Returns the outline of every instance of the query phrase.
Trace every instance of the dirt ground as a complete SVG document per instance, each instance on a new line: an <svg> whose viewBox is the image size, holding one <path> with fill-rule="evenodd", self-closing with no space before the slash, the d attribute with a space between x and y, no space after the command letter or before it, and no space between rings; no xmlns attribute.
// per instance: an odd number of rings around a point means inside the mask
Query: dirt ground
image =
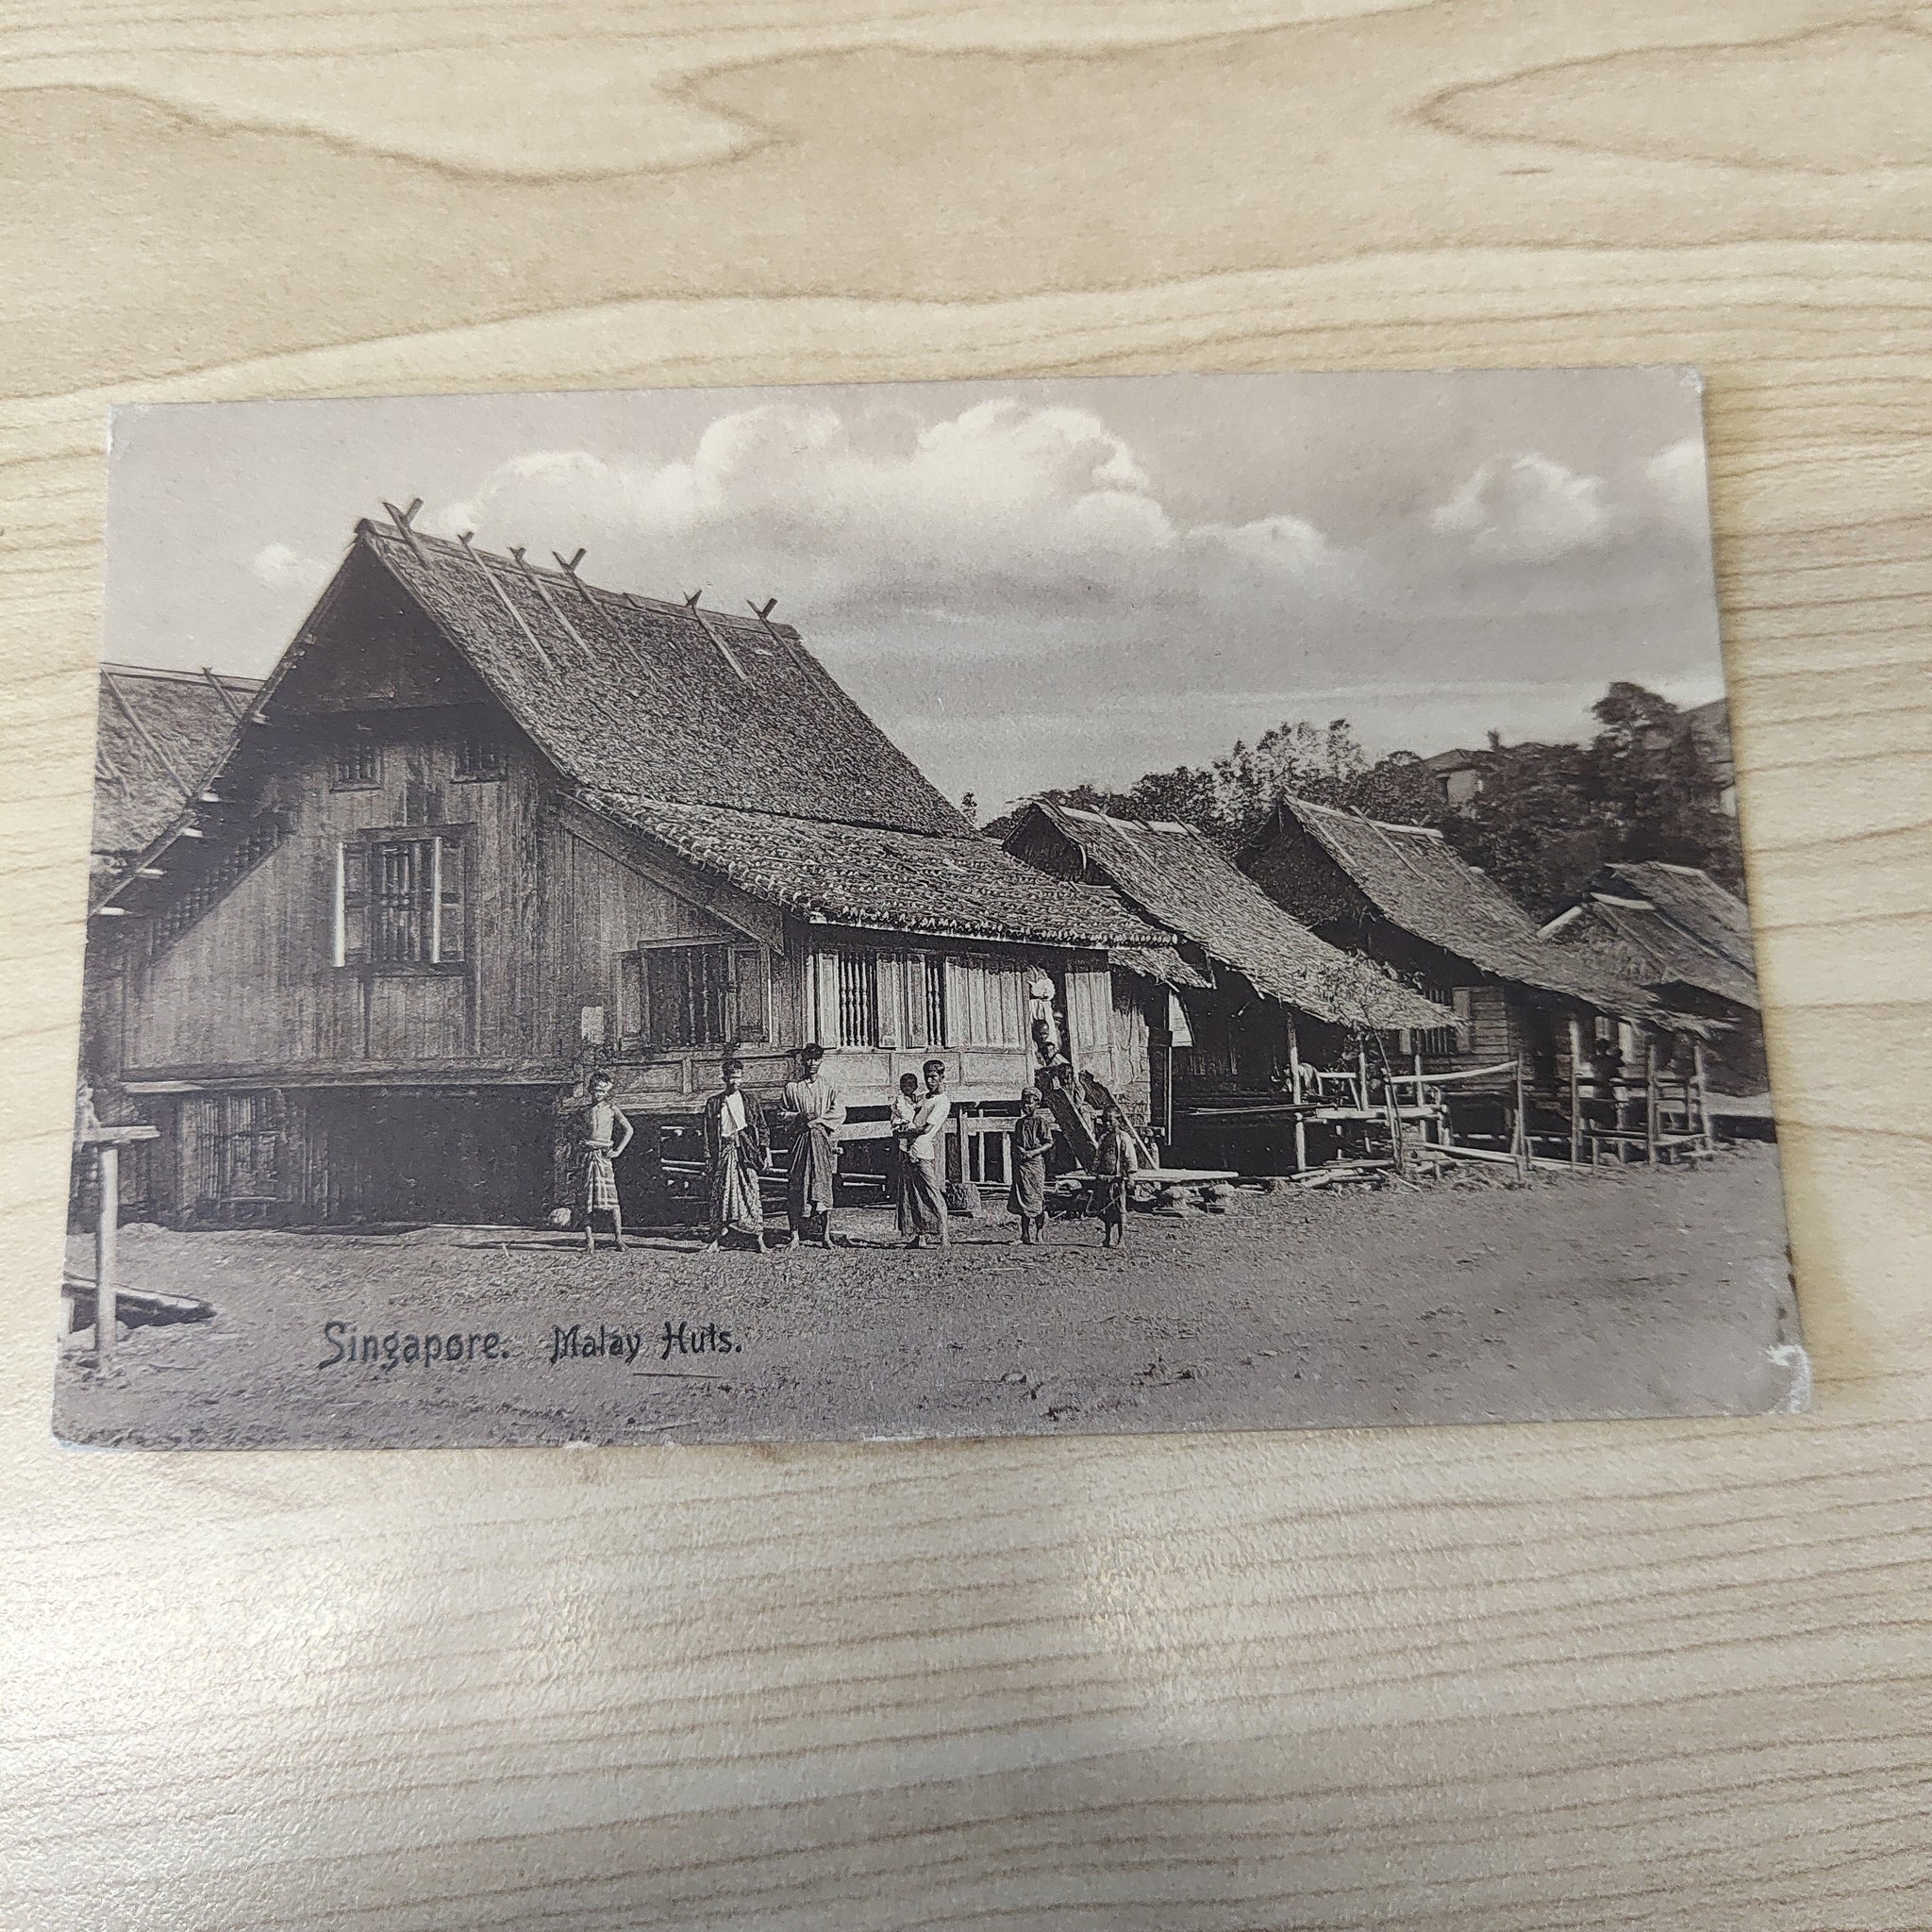
<svg viewBox="0 0 1932 1932"><path fill-rule="evenodd" d="M1537 1176L1524 1188L1484 1177L1421 1190L1239 1191L1226 1213L1175 1221L1134 1213L1124 1252L1103 1252L1093 1221L1055 1222L1044 1248L1023 1248L1003 1212L959 1227L952 1254L901 1252L884 1212L842 1212L841 1250L701 1255L691 1243L654 1239L621 1256L548 1231L442 1227L368 1233L125 1231L125 1282L212 1301L211 1322L131 1328L105 1371L68 1346L57 1369L56 1428L71 1441L151 1446L392 1445L941 1437L1754 1412L1778 1406L1794 1376L1770 1351L1798 1339L1774 1147L1728 1150L1704 1170ZM89 1274L90 1242L76 1240L72 1274Z"/></svg>

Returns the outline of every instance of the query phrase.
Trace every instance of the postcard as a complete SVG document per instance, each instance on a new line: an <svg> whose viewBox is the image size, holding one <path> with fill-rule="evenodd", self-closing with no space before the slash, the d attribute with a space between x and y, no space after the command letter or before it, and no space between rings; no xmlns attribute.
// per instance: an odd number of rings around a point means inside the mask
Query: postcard
<svg viewBox="0 0 1932 1932"><path fill-rule="evenodd" d="M114 412L90 910L54 1425L75 1443L197 1447L865 1440L1762 1413L1807 1401L1737 814L1695 373L1657 369L1158 377L131 407Z"/></svg>

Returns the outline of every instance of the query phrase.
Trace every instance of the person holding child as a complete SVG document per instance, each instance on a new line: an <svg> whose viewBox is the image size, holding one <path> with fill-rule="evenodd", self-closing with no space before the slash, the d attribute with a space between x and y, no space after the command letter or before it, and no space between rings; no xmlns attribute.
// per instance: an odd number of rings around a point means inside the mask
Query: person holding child
<svg viewBox="0 0 1932 1932"><path fill-rule="evenodd" d="M940 1171L941 1149L953 1103L944 1089L946 1063L937 1058L924 1062L924 1091L910 1119L902 1124L895 1120L893 1134L905 1150L906 1203L902 1209L901 1228L909 1222L912 1231L907 1246L923 1249L934 1235L941 1249L950 1248L949 1220L942 1177Z"/></svg>
<svg viewBox="0 0 1932 1932"><path fill-rule="evenodd" d="M896 1211L899 1236L906 1241L919 1232L909 1182L909 1132L924 1096L920 1075L909 1072L902 1075L890 1107L890 1124L892 1137L888 1174L889 1191Z"/></svg>

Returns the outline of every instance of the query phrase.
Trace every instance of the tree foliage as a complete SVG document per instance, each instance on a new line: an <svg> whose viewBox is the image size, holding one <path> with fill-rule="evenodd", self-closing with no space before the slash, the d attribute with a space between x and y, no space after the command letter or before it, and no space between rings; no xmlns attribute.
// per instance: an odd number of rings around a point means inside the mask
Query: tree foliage
<svg viewBox="0 0 1932 1932"><path fill-rule="evenodd" d="M1437 825L1457 849L1540 917L1559 909L1607 861L1654 859L1701 867L1732 890L1742 890L1741 855L1734 822L1716 804L1718 787L1707 749L1687 715L1659 695L1633 683L1614 682L1592 708L1599 729L1589 744L1528 742L1506 746L1495 732L1476 758L1483 788L1464 809L1450 808L1433 772L1416 754L1403 750L1371 761L1348 721L1287 721L1207 765L1147 774L1122 791L1084 783L1038 794L1045 800L1132 819L1177 821L1196 826L1235 854L1261 828L1285 796L1295 795L1391 822ZM987 829L1001 836L1018 814L1009 814Z"/></svg>

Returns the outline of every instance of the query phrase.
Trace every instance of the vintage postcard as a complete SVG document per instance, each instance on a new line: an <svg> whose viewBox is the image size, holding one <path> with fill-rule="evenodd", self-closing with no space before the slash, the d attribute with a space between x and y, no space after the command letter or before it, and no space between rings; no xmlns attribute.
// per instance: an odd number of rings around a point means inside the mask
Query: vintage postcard
<svg viewBox="0 0 1932 1932"><path fill-rule="evenodd" d="M76 1443L213 1447L877 1439L1763 1412L1806 1402L1735 801L1695 374L1651 370L1091 379L123 408L114 416L89 931L54 1423Z"/></svg>

